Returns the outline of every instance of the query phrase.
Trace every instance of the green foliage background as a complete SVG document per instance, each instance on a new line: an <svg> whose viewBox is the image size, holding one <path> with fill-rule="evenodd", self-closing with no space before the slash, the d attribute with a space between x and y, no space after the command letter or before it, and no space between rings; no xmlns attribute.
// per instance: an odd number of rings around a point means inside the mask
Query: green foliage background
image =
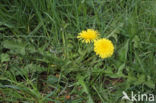
<svg viewBox="0 0 156 103"><path fill-rule="evenodd" d="M128 94L131 91L145 93L152 93L156 94L156 90L155 86L156 82L156 27L156 0L0 0L0 81L0 102L5 103L11 102L16 103L22 102L23 103L131 103L127 101L121 101L122 91L126 91ZM104 60L94 54L92 44L87 45L78 41L76 37L80 31L90 28L98 30L101 34L101 37L110 38L115 46L115 52L112 57Z"/></svg>

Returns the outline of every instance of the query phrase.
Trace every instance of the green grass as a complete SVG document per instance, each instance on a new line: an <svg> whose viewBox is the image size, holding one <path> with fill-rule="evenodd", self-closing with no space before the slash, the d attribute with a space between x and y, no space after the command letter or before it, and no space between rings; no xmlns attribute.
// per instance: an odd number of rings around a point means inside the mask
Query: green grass
<svg viewBox="0 0 156 103"><path fill-rule="evenodd" d="M131 91L145 93L152 93L156 95L156 90L155 86L156 82L156 16L156 0L0 0L0 59L0 102L5 103L10 103L8 102L17 103L21 102L24 103L131 103L121 100L122 95L122 91L131 92ZM92 44L87 45L76 39L78 33L89 28L97 29L103 37L109 38L113 43L115 47L115 52L112 57L104 60L95 55Z"/></svg>

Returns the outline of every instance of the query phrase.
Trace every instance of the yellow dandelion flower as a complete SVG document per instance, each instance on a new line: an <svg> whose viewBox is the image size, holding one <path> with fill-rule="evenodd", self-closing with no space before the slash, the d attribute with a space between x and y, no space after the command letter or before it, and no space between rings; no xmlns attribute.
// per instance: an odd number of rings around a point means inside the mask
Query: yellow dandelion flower
<svg viewBox="0 0 156 103"><path fill-rule="evenodd" d="M92 41L96 40L97 39L99 34L98 31L92 29L88 29L85 31L83 31L80 33L79 34L77 37L78 38L81 40L83 41L81 42L90 43Z"/></svg>
<svg viewBox="0 0 156 103"><path fill-rule="evenodd" d="M114 47L113 43L109 40L105 38L101 38L103 39L96 40L94 43L94 50L96 54L97 55L98 55L102 58L104 59L105 58L111 57L113 55L114 51Z"/></svg>

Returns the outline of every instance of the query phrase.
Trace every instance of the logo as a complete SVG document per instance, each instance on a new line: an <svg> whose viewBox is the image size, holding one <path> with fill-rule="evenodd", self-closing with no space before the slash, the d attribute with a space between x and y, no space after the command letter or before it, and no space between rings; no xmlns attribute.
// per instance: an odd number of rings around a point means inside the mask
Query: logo
<svg viewBox="0 0 156 103"><path fill-rule="evenodd" d="M133 91L131 91L131 95L129 97L128 95L124 90L122 93L123 95L122 100L136 101L155 101L155 95L153 94L141 94L139 91L136 95Z"/></svg>

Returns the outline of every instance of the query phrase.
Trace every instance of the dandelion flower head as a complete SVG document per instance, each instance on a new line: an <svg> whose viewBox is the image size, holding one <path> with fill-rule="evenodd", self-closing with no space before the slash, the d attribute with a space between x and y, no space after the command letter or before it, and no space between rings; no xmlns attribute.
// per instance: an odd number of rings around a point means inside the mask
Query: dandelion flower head
<svg viewBox="0 0 156 103"><path fill-rule="evenodd" d="M98 55L102 58L104 59L105 58L111 57L113 55L114 51L114 47L113 43L109 40L105 38L101 38L103 39L96 40L94 43L94 50L96 54L97 55Z"/></svg>
<svg viewBox="0 0 156 103"><path fill-rule="evenodd" d="M77 37L78 38L81 40L83 41L81 42L89 43L97 39L99 34L98 31L92 29L88 29L85 31L83 31L80 33L79 34Z"/></svg>

